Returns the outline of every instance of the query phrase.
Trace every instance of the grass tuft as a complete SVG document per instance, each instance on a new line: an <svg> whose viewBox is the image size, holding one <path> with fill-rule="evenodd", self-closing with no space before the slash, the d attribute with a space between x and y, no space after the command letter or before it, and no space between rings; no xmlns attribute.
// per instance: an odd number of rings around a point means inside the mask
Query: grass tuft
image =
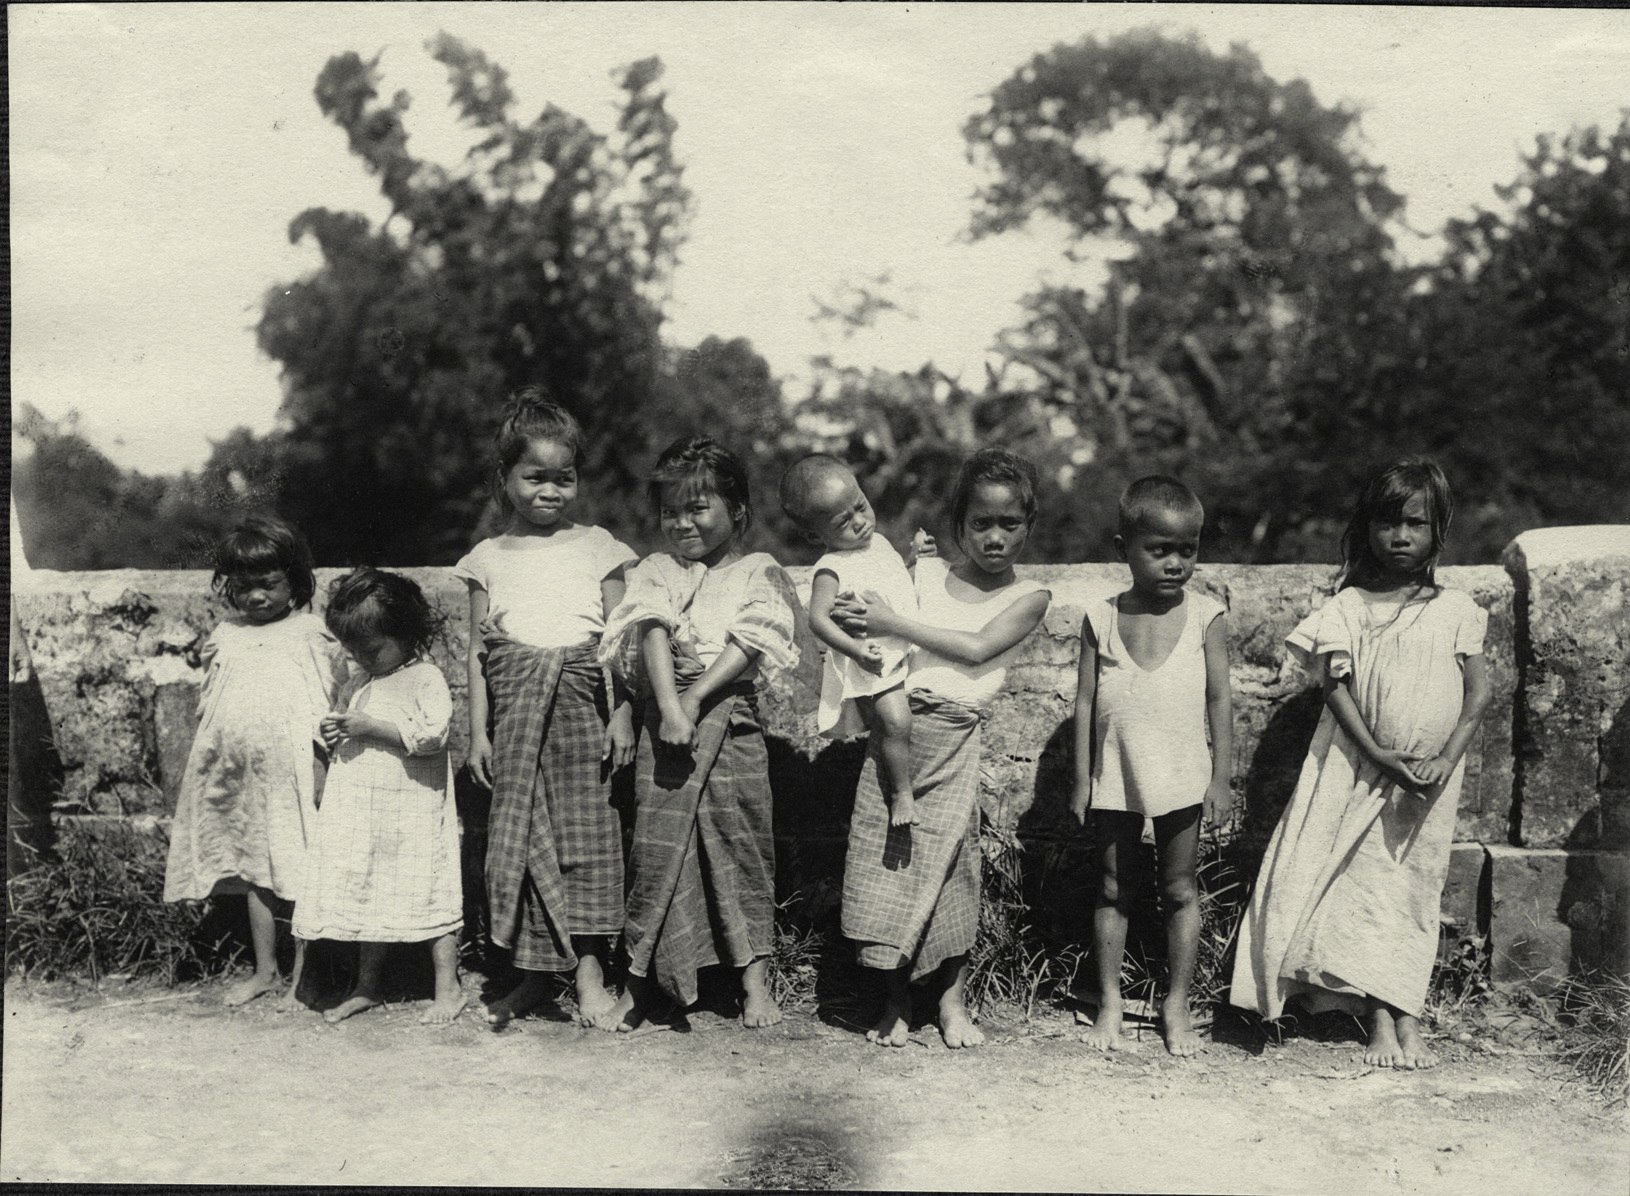
<svg viewBox="0 0 1630 1196"><path fill-rule="evenodd" d="M1562 1037L1559 1054L1610 1106L1630 1103L1630 1070L1626 1060L1630 1047L1630 979L1613 973L1599 972L1567 979L1555 995L1561 1007Z"/></svg>
<svg viewBox="0 0 1630 1196"><path fill-rule="evenodd" d="M1036 931L1023 890L1022 867L1023 846L1014 832L986 825L981 839L982 877L978 932L970 957L965 999L971 1012L977 1015L1002 1004L1017 1009L1026 1020L1031 1017L1038 1000L1057 991L1067 991L1081 963L1081 953L1073 948L1051 950Z"/></svg>

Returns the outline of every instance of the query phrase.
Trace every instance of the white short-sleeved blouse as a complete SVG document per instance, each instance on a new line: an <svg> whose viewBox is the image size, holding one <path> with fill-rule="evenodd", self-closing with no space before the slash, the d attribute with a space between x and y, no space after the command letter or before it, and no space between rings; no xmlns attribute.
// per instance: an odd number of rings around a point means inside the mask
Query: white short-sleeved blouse
<svg viewBox="0 0 1630 1196"><path fill-rule="evenodd" d="M601 634L604 623L601 583L620 566L637 559L632 549L598 526L578 525L544 536L499 535L480 542L454 566L454 574L488 595L490 627L513 639L542 649L580 644Z"/></svg>

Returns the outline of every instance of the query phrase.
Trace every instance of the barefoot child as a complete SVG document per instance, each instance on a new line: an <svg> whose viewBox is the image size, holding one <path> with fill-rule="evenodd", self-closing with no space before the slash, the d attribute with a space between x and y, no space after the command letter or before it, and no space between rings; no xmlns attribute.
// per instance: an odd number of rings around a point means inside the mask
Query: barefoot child
<svg viewBox="0 0 1630 1196"><path fill-rule="evenodd" d="M861 777L851 822L842 902L842 931L856 942L860 964L885 972L888 996L868 1041L899 1048L908 1042L912 981L931 980L943 1040L953 1050L983 1042L966 1009L963 992L978 921L980 878L980 730L982 713L1000 690L1019 644L1040 624L1051 595L1035 581L1017 579L1013 569L1036 518L1035 467L1005 450L989 449L969 457L958 474L950 518L964 560L952 569L936 557L917 562L915 612L898 613L877 593L841 596L833 611L838 623L851 634L898 636L916 646L911 665L911 767L916 825L895 826L879 780L879 743L872 742Z"/></svg>
<svg viewBox="0 0 1630 1196"><path fill-rule="evenodd" d="M256 971L226 992L225 1004L238 1006L279 986L275 947L275 902L298 901L322 778L318 722L332 706L347 672L337 640L309 609L315 586L310 553L297 531L274 518L248 518L217 545L213 586L234 609L211 633L201 652L205 673L198 709L199 719L171 829L164 893L165 901L192 900L232 893L246 893ZM303 962L303 944L296 942L294 977L281 1007L293 1008Z"/></svg>
<svg viewBox="0 0 1630 1196"><path fill-rule="evenodd" d="M380 974L387 943L430 943L435 972L435 999L420 1021L451 1022L467 1004L456 975L457 933L463 923L459 847L447 741L452 715L451 696L442 673L426 654L443 620L412 580L400 575L364 567L338 580L331 588L326 622L367 678L345 708L323 717L321 731L332 758L293 929L298 938L359 942L359 973L353 994L324 1015L333 1024L380 1003Z"/></svg>
<svg viewBox="0 0 1630 1196"><path fill-rule="evenodd" d="M621 696L608 716L606 689L596 652L605 616L623 597L622 570L636 555L602 528L575 522L570 515L580 492L580 430L572 416L532 387L516 394L496 439L495 490L509 518L502 534L482 541L454 567L470 595L469 710L472 773L494 792L485 871L494 944L510 949L524 980L486 1010L489 1023L499 1028L546 998L552 973L573 971L579 1018L587 1024L611 1006L603 965L622 926L624 887L621 822L612 800L611 773L632 761L634 739L630 706ZM489 696L494 730L489 740Z"/></svg>
<svg viewBox="0 0 1630 1196"><path fill-rule="evenodd" d="M662 1011L667 999L686 1007L696 1001L698 969L720 963L742 968L743 1020L747 1027L771 1026L782 1016L767 986L768 955L772 944L774 844L766 749L754 689L762 665L788 669L796 664L793 589L785 573L767 553L743 554L741 540L751 516L746 470L737 458L709 438L692 437L669 445L658 461L649 486L670 551L652 554L628 572L625 599L608 618L600 652L648 695L636 766L636 818L625 929L630 978L622 999L595 1023L606 1030L633 1030Z"/></svg>
<svg viewBox="0 0 1630 1196"><path fill-rule="evenodd" d="M1452 516L1452 496L1441 469L1428 461L1406 460L1385 469L1368 485L1342 539L1343 565L1336 595L1296 627L1286 641L1291 653L1321 682L1327 704L1293 795L1271 840L1239 936L1230 1000L1269 1019L1280 1017L1287 999L1298 995L1310 1010L1343 1009L1368 1019L1367 1063L1381 1067L1428 1068L1438 1061L1423 1041L1419 1020L1437 947L1440 899L1447 872L1466 751L1490 697L1483 651L1486 615L1467 594L1438 586L1434 572Z"/></svg>
<svg viewBox="0 0 1630 1196"><path fill-rule="evenodd" d="M914 584L905 561L883 537L877 535L874 511L850 469L835 457L817 453L797 461L784 475L779 492L783 508L804 534L828 550L815 564L808 618L811 633L828 648L823 671L816 730L837 739L859 733L852 716L856 710L878 749L892 825L905 827L916 822L910 772L911 712L906 690L906 655L910 645L893 635L858 639L839 628L831 618L833 602L840 589L858 593L870 590L879 593L896 611L909 615L916 607Z"/></svg>
<svg viewBox="0 0 1630 1196"><path fill-rule="evenodd" d="M1199 1050L1188 1005L1200 931L1196 879L1200 823L1223 821L1231 809L1232 714L1223 606L1207 596L1185 591L1196 561L1204 511L1191 489L1174 479L1152 475L1132 483L1121 496L1115 548L1130 568L1132 587L1114 597L1089 603L1083 620L1076 711L1076 781L1070 811L1091 826L1097 877L1093 941L1099 993L1097 1016L1084 1040L1101 1051L1120 1048L1123 1010L1120 979L1133 894L1143 884L1140 843L1146 818L1153 820L1167 941L1169 981L1160 1009L1162 1036L1170 1054L1189 1057Z"/></svg>

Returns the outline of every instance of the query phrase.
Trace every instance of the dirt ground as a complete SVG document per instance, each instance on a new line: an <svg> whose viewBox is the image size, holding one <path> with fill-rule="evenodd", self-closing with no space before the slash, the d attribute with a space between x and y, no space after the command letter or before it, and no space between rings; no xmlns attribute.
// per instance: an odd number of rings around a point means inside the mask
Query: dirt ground
<svg viewBox="0 0 1630 1196"><path fill-rule="evenodd" d="M267 999L233 1011L222 1006L219 981L175 990L135 985L65 987L13 982L6 987L0 1177L7 1181L564 1185L1207 1192L1558 1192L1623 1194L1630 1179L1630 1138L1623 1113L1609 1111L1553 1060L1517 1045L1438 1040L1445 1064L1428 1073L1379 1072L1363 1066L1359 1042L1293 1038L1277 1046L1212 1042L1196 1061L1172 1061L1151 1032L1123 1053L1102 1057L1077 1042L1069 1015L1051 1011L1028 1022L985 1021L990 1041L977 1051L948 1052L928 1025L899 1051L869 1046L855 1027L805 1009L769 1031L748 1032L721 1013L693 1014L688 1029L622 1037L577 1028L561 1015L529 1018L496 1035L472 1011L449 1027L419 1025L423 1002L389 1005L332 1028L314 1014L278 1015Z"/></svg>

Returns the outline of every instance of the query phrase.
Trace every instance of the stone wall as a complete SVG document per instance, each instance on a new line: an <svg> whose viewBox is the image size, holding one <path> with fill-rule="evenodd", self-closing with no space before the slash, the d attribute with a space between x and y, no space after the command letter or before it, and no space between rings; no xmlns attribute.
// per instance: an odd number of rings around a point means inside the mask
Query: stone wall
<svg viewBox="0 0 1630 1196"><path fill-rule="evenodd" d="M1497 980L1552 979L1577 966L1630 967L1630 604L1630 528L1550 529L1524 534L1509 549L1505 566L1446 568L1444 584L1466 590L1489 612L1488 658L1496 696L1470 751L1445 917L1462 931L1491 937ZM172 808L192 733L201 644L224 610L203 572L36 573L17 597L62 764L58 814L161 818ZM1327 566L1210 566L1198 570L1193 584L1227 606L1235 716L1234 783L1241 809L1233 837L1253 863L1288 798L1322 706L1284 650L1283 637L1330 591ZM1027 642L986 727L983 798L988 821L1078 870L1084 854L1062 815L1070 784L1073 705L1083 605L1127 584L1121 565L1036 566L1023 571L1047 584L1055 596L1043 627ZM805 632L801 666L763 686L783 885L832 899L862 750L859 743L828 744L813 735L819 653ZM440 568L406 569L452 616L434 652L462 709L467 632L463 587ZM1081 885L1066 883L1048 889L1051 923L1074 935L1083 926ZM463 756L463 715L455 723L454 754ZM808 570L793 569L793 577L807 597ZM319 596L335 571L319 573Z"/></svg>

